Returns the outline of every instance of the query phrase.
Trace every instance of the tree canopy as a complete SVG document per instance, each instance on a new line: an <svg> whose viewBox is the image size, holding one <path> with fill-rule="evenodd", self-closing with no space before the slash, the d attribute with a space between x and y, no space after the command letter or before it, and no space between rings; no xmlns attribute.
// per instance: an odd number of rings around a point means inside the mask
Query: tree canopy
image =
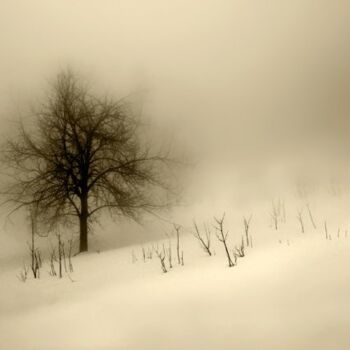
<svg viewBox="0 0 350 350"><path fill-rule="evenodd" d="M14 205L14 210L27 206L35 206L39 221L46 226L49 230L61 223L68 224L79 223L80 231L80 251L88 251L88 233L89 225L102 210L108 210L111 215L122 215L135 219L143 211L153 211L168 205L172 186L170 179L172 161L168 150L155 151L152 142L144 140L140 119L132 114L129 103L125 99L119 100L95 96L72 71L63 71L57 76L46 98L35 113L35 121L29 128L21 122L18 135L7 142L4 153L6 162L11 175L11 180L7 185L5 192L8 201Z"/></svg>

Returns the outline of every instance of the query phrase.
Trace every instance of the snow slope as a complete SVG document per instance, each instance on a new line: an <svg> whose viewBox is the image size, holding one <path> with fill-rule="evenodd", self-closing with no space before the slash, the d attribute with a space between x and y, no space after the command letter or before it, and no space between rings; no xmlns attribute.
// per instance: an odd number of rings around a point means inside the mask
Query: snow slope
<svg viewBox="0 0 350 350"><path fill-rule="evenodd" d="M61 280L51 277L47 272L49 267L45 264L40 281L30 278L24 283L15 278L21 263L1 269L0 282L0 349L133 349L202 349L239 349L344 350L350 348L350 273L350 240L342 230L338 238L334 233L332 240L326 240L321 229L311 230L304 234L282 228L277 232L270 228L258 230L253 226L255 245L247 251L247 256L238 260L238 265L228 269L223 249L213 236L215 255L210 257L203 252L194 237L185 234L181 238L181 246L184 251L185 266L178 266L174 258L174 268L164 275L156 257L143 263L141 247L136 245L113 250L83 254L74 258L75 271L70 279L66 276ZM132 263L132 250L137 258L137 262ZM174 254L175 241L172 237Z"/></svg>

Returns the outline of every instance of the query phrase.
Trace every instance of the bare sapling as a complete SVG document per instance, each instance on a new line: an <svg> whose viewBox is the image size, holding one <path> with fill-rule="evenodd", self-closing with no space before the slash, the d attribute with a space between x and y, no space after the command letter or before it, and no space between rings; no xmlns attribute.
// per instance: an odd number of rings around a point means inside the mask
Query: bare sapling
<svg viewBox="0 0 350 350"><path fill-rule="evenodd" d="M63 276L63 269L62 271L63 263L63 244L61 238L61 234L59 233L57 233L58 245L58 249L57 247L58 252L58 256L59 272L59 278L62 278Z"/></svg>
<svg viewBox="0 0 350 350"><path fill-rule="evenodd" d="M55 268L55 261L57 260L56 257L56 253L54 247L50 252L50 272L49 272L51 276L56 276L57 274Z"/></svg>
<svg viewBox="0 0 350 350"><path fill-rule="evenodd" d="M173 266L172 265L172 250L171 241L169 241L169 243L167 251L167 253L169 266L170 270Z"/></svg>
<svg viewBox="0 0 350 350"><path fill-rule="evenodd" d="M72 273L74 271L72 261L73 242L73 239L70 239L68 242L69 245L68 250L68 260L69 272Z"/></svg>
<svg viewBox="0 0 350 350"><path fill-rule="evenodd" d="M248 219L245 217L243 217L244 228L245 232L246 242L246 246L248 247L250 246L249 233L250 224L252 216L251 214L250 217Z"/></svg>
<svg viewBox="0 0 350 350"><path fill-rule="evenodd" d="M242 236L241 244L237 247L235 247L234 254L236 256L240 257L244 257L245 255L245 250L244 239Z"/></svg>
<svg viewBox="0 0 350 350"><path fill-rule="evenodd" d="M40 278L40 270L42 263L40 251L37 249L35 252L35 264L36 274L36 278Z"/></svg>
<svg viewBox="0 0 350 350"><path fill-rule="evenodd" d="M18 279L22 282L26 282L27 278L28 278L28 274L29 268L24 262L23 265L22 269L17 277L18 277Z"/></svg>
<svg viewBox="0 0 350 350"><path fill-rule="evenodd" d="M177 258L178 264L181 264L180 247L180 228L182 228L178 225L174 224L174 228L176 233L176 238L177 246L176 244L177 252Z"/></svg>
<svg viewBox="0 0 350 350"><path fill-rule="evenodd" d="M193 234L194 236L199 242L204 251L210 256L212 256L211 247L211 233L207 225L204 225L204 235L202 234L201 233L195 221L193 222L195 230Z"/></svg>
<svg viewBox="0 0 350 350"><path fill-rule="evenodd" d="M62 242L62 258L64 269L66 273L68 272L66 258L66 251L64 242Z"/></svg>
<svg viewBox="0 0 350 350"><path fill-rule="evenodd" d="M153 256L153 248L149 248L148 246L147 255L147 259L152 260Z"/></svg>
<svg viewBox="0 0 350 350"><path fill-rule="evenodd" d="M40 278L40 269L42 264L41 257L39 250L37 249L35 245L36 223L36 212L34 207L30 207L29 212L31 228L31 243L29 244L29 248L31 259L31 268L34 278Z"/></svg>
<svg viewBox="0 0 350 350"><path fill-rule="evenodd" d="M229 267L233 267L235 265L233 261L232 260L227 244L227 239L229 231L226 231L225 233L224 226L225 212L222 217L219 219L215 217L214 216L215 223L216 221L217 226L215 226L216 232L217 230L216 235L219 241L223 243L227 257L228 261L228 265Z"/></svg>
<svg viewBox="0 0 350 350"><path fill-rule="evenodd" d="M39 268L43 267L42 266L42 260L41 253L38 248L37 251L36 257Z"/></svg>
<svg viewBox="0 0 350 350"><path fill-rule="evenodd" d="M161 264L161 268L164 274L168 272L165 263L165 258L166 258L165 254L164 245L163 246L163 251L160 251L158 247L158 246L154 248L154 251L157 256L158 257Z"/></svg>
<svg viewBox="0 0 350 350"><path fill-rule="evenodd" d="M327 224L326 220L324 223L325 236L326 240L329 238Z"/></svg>
<svg viewBox="0 0 350 350"><path fill-rule="evenodd" d="M299 212L298 210L298 214L297 217L300 224L300 228L302 233L305 233L304 224L302 214L302 210L300 210Z"/></svg>
<svg viewBox="0 0 350 350"><path fill-rule="evenodd" d="M233 251L234 264L237 265L237 261L238 257L235 251Z"/></svg>
<svg viewBox="0 0 350 350"><path fill-rule="evenodd" d="M306 205L308 212L310 220L314 229L318 228L317 227L313 217L313 215L311 211L310 206L311 205L307 204Z"/></svg>
<svg viewBox="0 0 350 350"><path fill-rule="evenodd" d="M34 268L35 264L35 217L34 213L33 208L30 208L30 213L31 231L31 245L29 246L31 258L31 268L33 272L34 278L36 278L36 272Z"/></svg>
<svg viewBox="0 0 350 350"><path fill-rule="evenodd" d="M272 207L271 216L275 230L278 230L278 226L280 215L280 202L279 202L276 204L273 200L272 203Z"/></svg>
<svg viewBox="0 0 350 350"><path fill-rule="evenodd" d="M40 251L36 248L33 249L31 245L30 247L31 261L31 270L35 279L38 278L40 278L40 270L41 264L42 264Z"/></svg>
<svg viewBox="0 0 350 350"><path fill-rule="evenodd" d="M146 262L146 252L144 247L142 246L141 250L142 248L142 255L144 263Z"/></svg>

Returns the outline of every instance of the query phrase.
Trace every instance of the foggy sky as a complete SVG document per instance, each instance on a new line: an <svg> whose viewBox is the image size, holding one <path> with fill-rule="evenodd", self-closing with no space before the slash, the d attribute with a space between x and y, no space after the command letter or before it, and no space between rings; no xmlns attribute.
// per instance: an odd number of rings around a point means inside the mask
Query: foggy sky
<svg viewBox="0 0 350 350"><path fill-rule="evenodd" d="M264 173L293 162L303 168L332 167L329 162L340 159L344 163L349 148L350 24L348 18L350 3L346 1L276 0L272 1L252 0L212 0L147 1L123 0L90 0L30 1L2 0L0 4L0 36L1 50L0 73L0 123L3 132L23 106L36 100L57 72L68 65L92 81L101 91L121 96L140 89L148 90L145 112L158 125L173 133L178 142L184 144L196 157L200 164L198 173L204 185L210 183L203 177L218 176L229 183L231 175L258 177Z"/></svg>

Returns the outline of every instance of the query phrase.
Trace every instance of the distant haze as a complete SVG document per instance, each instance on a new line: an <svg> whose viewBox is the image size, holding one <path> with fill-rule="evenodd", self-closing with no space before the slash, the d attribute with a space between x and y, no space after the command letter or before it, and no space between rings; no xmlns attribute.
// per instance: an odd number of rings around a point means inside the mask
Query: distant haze
<svg viewBox="0 0 350 350"><path fill-rule="evenodd" d="M334 169L348 159L349 138L350 46L349 1L278 0L272 1L248 0L235 1L205 0L167 1L161 0L139 1L95 0L26 1L2 0L0 6L0 40L1 44L0 81L0 113L2 130L6 130L8 125L25 106L36 101L47 87L47 83L60 69L70 66L96 85L100 91L121 97L133 91L147 90L145 112L160 127L172 132L176 141L188 148L200 165L195 176L199 193L215 182L220 190L236 178L257 180L273 174L289 173L291 168L319 174L329 169Z"/></svg>

